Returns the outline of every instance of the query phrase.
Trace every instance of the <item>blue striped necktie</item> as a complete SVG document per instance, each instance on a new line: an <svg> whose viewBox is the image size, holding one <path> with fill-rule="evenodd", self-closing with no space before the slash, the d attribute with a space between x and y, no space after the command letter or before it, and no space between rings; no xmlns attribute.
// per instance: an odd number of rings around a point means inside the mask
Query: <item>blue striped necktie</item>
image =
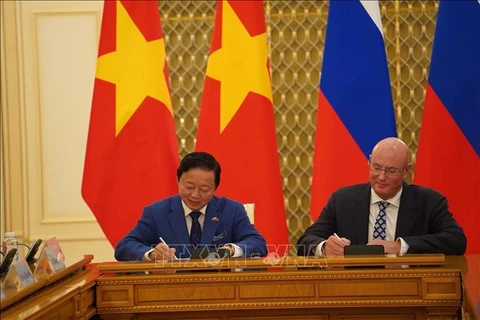
<svg viewBox="0 0 480 320"><path fill-rule="evenodd" d="M197 247L200 243L202 230L198 219L202 213L198 211L193 211L189 214L192 219L192 224L190 234L190 240L193 247Z"/></svg>
<svg viewBox="0 0 480 320"><path fill-rule="evenodd" d="M385 240L386 238L386 209L389 205L389 203L387 202L381 201L377 203L379 207L379 212L376 218L376 220L374 228L373 237L374 239L378 239Z"/></svg>

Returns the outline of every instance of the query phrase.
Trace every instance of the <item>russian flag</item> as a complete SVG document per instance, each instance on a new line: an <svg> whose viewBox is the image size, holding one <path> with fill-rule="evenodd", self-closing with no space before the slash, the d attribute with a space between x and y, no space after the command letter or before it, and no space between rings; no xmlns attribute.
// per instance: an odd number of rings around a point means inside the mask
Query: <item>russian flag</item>
<svg viewBox="0 0 480 320"><path fill-rule="evenodd" d="M445 195L449 202L450 210L465 232L468 240L466 253L480 253L480 163L479 159L480 151L480 4L479 0L457 1L445 1L440 1L424 110L415 170L414 183L431 187Z"/></svg>
<svg viewBox="0 0 480 320"><path fill-rule="evenodd" d="M368 159L373 146L381 139L398 135L396 131L394 113L379 7L378 1L330 1L323 65L320 84L312 178L310 213L313 221L317 218L332 192L341 187L356 183L365 182L368 178Z"/></svg>

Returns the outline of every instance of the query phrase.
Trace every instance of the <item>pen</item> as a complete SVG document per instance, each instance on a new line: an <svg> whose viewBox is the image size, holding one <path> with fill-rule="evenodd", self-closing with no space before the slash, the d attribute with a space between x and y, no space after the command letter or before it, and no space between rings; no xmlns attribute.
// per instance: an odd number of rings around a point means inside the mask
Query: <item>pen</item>
<svg viewBox="0 0 480 320"><path fill-rule="evenodd" d="M166 248L169 248L168 244L166 243L162 237L159 237L159 240L164 244L168 247Z"/></svg>
<svg viewBox="0 0 480 320"><path fill-rule="evenodd" d="M166 243L162 237L159 237L159 240L164 244L168 247L166 248L169 248L168 244ZM173 254L173 256L174 260L178 260L178 257L177 259L176 255Z"/></svg>
<svg viewBox="0 0 480 320"><path fill-rule="evenodd" d="M342 241L344 241L335 233L332 234L338 239ZM163 241L163 240L162 239L162 241Z"/></svg>

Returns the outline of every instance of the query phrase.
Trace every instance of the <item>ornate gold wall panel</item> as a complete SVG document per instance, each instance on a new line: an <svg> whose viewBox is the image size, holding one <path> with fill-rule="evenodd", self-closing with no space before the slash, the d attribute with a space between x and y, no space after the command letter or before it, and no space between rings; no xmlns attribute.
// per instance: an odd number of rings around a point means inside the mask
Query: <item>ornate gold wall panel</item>
<svg viewBox="0 0 480 320"><path fill-rule="evenodd" d="M309 213L311 172L319 82L328 12L328 1L272 1L265 1L265 9L270 51L270 60L278 146L284 186L284 193L291 244L295 244L298 238L311 223ZM408 145L415 160L434 33L438 3L431 1L381 1L381 11L398 134ZM196 131L206 67L214 21L216 1L159 1L171 82L171 88L180 152L182 156L194 149Z"/></svg>

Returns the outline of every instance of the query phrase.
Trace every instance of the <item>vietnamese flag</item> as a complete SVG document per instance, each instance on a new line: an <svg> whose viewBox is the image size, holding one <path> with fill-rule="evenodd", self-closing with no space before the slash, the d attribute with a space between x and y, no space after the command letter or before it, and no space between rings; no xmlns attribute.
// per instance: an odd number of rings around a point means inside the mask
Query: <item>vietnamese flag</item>
<svg viewBox="0 0 480 320"><path fill-rule="evenodd" d="M447 1L441 0L439 6L429 77L427 87L414 179L415 183L431 187L443 194L448 200L450 210L465 232L467 239L467 253L480 253L480 128L480 4L479 0Z"/></svg>
<svg viewBox="0 0 480 320"><path fill-rule="evenodd" d="M341 187L367 182L369 173L368 162L371 151L377 142L385 138L397 136L386 54L379 5L378 1L350 1L332 0L329 5L329 9L323 63L320 82L312 177L310 212L312 220L316 220L332 193Z"/></svg>
<svg viewBox="0 0 480 320"><path fill-rule="evenodd" d="M82 187L82 196L94 214L106 236L113 247L133 227L140 216L144 207L158 199L172 195L177 191L176 170L179 161L174 121L167 74L166 57L157 1L104 1L104 8L95 81Z"/></svg>
<svg viewBox="0 0 480 320"><path fill-rule="evenodd" d="M289 243L277 146L268 55L266 28L264 17L263 1L218 1L210 54L208 62L195 149L212 153L222 166L222 180L216 193L242 202L255 204L254 221L255 226L266 239L269 250L283 256L288 251Z"/></svg>

